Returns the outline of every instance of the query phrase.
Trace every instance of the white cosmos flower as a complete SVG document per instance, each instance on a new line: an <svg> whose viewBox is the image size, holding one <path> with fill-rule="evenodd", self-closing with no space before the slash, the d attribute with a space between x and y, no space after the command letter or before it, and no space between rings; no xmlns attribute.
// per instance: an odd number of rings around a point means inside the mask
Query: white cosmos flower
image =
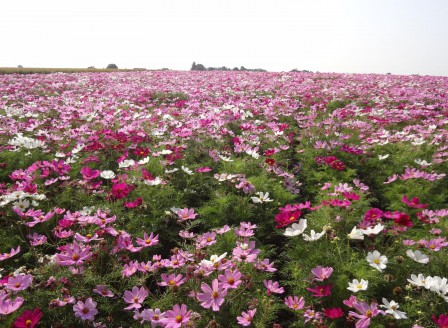
<svg viewBox="0 0 448 328"><path fill-rule="evenodd" d="M66 165L76 163L76 159L79 158L75 155L71 156L73 157L68 157L64 162Z"/></svg>
<svg viewBox="0 0 448 328"><path fill-rule="evenodd" d="M167 174L170 174L175 172L179 170L178 168L174 168L170 170L165 170L166 175Z"/></svg>
<svg viewBox="0 0 448 328"><path fill-rule="evenodd" d="M218 155L220 159L226 162L233 162L233 161L230 157L226 157L221 155Z"/></svg>
<svg viewBox="0 0 448 328"><path fill-rule="evenodd" d="M251 199L254 203L258 203L271 202L274 200L270 199L269 198L269 192L264 193L262 192L256 192L255 194L259 196L257 197L251 197Z"/></svg>
<svg viewBox="0 0 448 328"><path fill-rule="evenodd" d="M432 291L437 293L442 296L446 294L448 294L448 280L447 278L443 278L438 276L435 276L431 278L429 290L430 289Z"/></svg>
<svg viewBox="0 0 448 328"><path fill-rule="evenodd" d="M246 150L246 153L256 159L258 159L260 155L258 154L256 150L252 149L248 149L250 150Z"/></svg>
<svg viewBox="0 0 448 328"><path fill-rule="evenodd" d="M355 293L361 290L366 290L368 287L368 281L363 279L360 280L362 281L358 281L357 279L355 279L350 283L349 281L349 286L347 289Z"/></svg>
<svg viewBox="0 0 448 328"><path fill-rule="evenodd" d="M116 177L116 176L114 172L110 170L105 170L100 173L100 176L105 179L112 179Z"/></svg>
<svg viewBox="0 0 448 328"><path fill-rule="evenodd" d="M159 185L163 182L162 181L159 177L157 177L153 180L146 180L143 182L147 185L152 186Z"/></svg>
<svg viewBox="0 0 448 328"><path fill-rule="evenodd" d="M55 157L60 158L66 157L66 155L62 152L56 152Z"/></svg>
<svg viewBox="0 0 448 328"><path fill-rule="evenodd" d="M382 224L379 223L373 227L369 227L366 229L361 229L362 233L365 235L376 235L382 231L383 231L384 227Z"/></svg>
<svg viewBox="0 0 448 328"><path fill-rule="evenodd" d="M165 149L161 151L160 154L165 155L171 154L173 152L170 150Z"/></svg>
<svg viewBox="0 0 448 328"><path fill-rule="evenodd" d="M210 260L207 260L203 259L200 263L200 264L209 266L213 266L215 264L220 262L227 254L228 253L222 253L224 254L217 256L219 255L211 255Z"/></svg>
<svg viewBox="0 0 448 328"><path fill-rule="evenodd" d="M415 162L415 163L422 166L427 167L433 165L425 160L417 159L413 161Z"/></svg>
<svg viewBox="0 0 448 328"><path fill-rule="evenodd" d="M28 208L30 204L29 200L25 199L21 199L13 203L13 204L14 207L18 207L21 211L23 211Z"/></svg>
<svg viewBox="0 0 448 328"><path fill-rule="evenodd" d="M352 230L347 236L349 239L356 240L362 240L364 239L364 235L361 229L358 229L355 225Z"/></svg>
<svg viewBox="0 0 448 328"><path fill-rule="evenodd" d="M119 168L125 168L130 167L135 165L135 161L131 159L127 160L123 160L123 161L119 163Z"/></svg>
<svg viewBox="0 0 448 328"><path fill-rule="evenodd" d="M183 166L181 167L183 171L189 175L193 175L193 171L190 169L186 167Z"/></svg>
<svg viewBox="0 0 448 328"><path fill-rule="evenodd" d="M384 154L386 155L379 155L378 157L380 161L388 158L389 156L389 154Z"/></svg>
<svg viewBox="0 0 448 328"><path fill-rule="evenodd" d="M303 233L307 226L307 220L305 219L300 219L298 223L293 223L291 227L286 228L284 235L289 237L296 236L297 236Z"/></svg>
<svg viewBox="0 0 448 328"><path fill-rule="evenodd" d="M416 274L411 274L411 279L407 279L407 281L411 284L415 286L422 287L426 287L424 288L429 289L431 285L431 282L433 278L430 276L429 276L425 278L422 274L418 274L418 276L414 275Z"/></svg>
<svg viewBox="0 0 448 328"><path fill-rule="evenodd" d="M387 310L385 312L394 316L395 319L407 319L406 313L401 311L396 310L399 308L399 304L394 301L395 300L388 301L384 298L382 298L382 301L384 305L380 305L380 307L384 308Z"/></svg>
<svg viewBox="0 0 448 328"><path fill-rule="evenodd" d="M138 164L143 165L149 162L149 156L146 157L138 161Z"/></svg>
<svg viewBox="0 0 448 328"><path fill-rule="evenodd" d="M429 261L429 257L421 252L420 250L416 250L414 253L412 250L407 250L405 254L416 262L423 264L427 264Z"/></svg>
<svg viewBox="0 0 448 328"><path fill-rule="evenodd" d="M325 233L325 231L323 231L319 233L317 233L313 230L312 229L310 235L304 234L303 235L303 239L306 241L315 241L321 238Z"/></svg>
<svg viewBox="0 0 448 328"><path fill-rule="evenodd" d="M369 263L369 265L382 272L382 270L386 268L386 264L388 263L388 260L386 256L384 255L382 255L376 250L372 252L368 252L368 254L366 258Z"/></svg>

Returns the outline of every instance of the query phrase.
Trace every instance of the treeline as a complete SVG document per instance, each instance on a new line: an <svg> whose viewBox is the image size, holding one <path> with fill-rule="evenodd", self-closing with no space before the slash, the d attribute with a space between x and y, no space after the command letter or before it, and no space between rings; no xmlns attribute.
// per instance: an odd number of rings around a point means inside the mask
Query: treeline
<svg viewBox="0 0 448 328"><path fill-rule="evenodd" d="M225 66L219 67L206 67L202 64L196 64L194 61L190 70L193 71L243 71L262 72L267 72L267 70L259 68L255 69L248 69L243 66L239 67L241 68L235 67L232 69Z"/></svg>

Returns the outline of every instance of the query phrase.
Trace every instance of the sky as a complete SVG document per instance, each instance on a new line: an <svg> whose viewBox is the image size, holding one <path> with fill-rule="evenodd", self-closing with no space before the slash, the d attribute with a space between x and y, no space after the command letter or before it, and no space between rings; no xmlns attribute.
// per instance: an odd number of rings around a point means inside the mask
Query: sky
<svg viewBox="0 0 448 328"><path fill-rule="evenodd" d="M104 68L113 62L120 68L133 68L189 70L193 62L200 63L208 67L232 67L261 68L271 71L310 70L316 72L414 74L448 76L448 0L265 0L108 0L1 0L0 5L0 67L47 67Z"/></svg>

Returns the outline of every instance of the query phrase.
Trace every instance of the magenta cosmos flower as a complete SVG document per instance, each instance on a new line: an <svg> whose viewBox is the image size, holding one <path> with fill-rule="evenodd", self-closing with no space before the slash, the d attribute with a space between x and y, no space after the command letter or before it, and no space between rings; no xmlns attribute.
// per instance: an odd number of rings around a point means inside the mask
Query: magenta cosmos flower
<svg viewBox="0 0 448 328"><path fill-rule="evenodd" d="M43 314L41 310L37 308L32 311L30 310L26 310L14 321L13 328L32 328L36 327L36 326L40 320Z"/></svg>
<svg viewBox="0 0 448 328"><path fill-rule="evenodd" d="M76 317L78 317L82 320L94 320L94 316L99 312L96 308L97 303L90 298L88 298L85 302L79 301L73 306L74 313Z"/></svg>
<svg viewBox="0 0 448 328"><path fill-rule="evenodd" d="M191 312L187 310L187 306L183 303L180 307L177 303L173 308L172 310L168 310L165 314L165 318L161 319L160 322L164 324L166 328L180 328L180 327L188 322L190 318Z"/></svg>
<svg viewBox="0 0 448 328"><path fill-rule="evenodd" d="M219 311L219 307L223 304L224 298L227 294L227 290L221 287L218 280L214 279L212 282L212 288L207 284L203 283L201 286L203 293L197 293L197 299L202 302L201 304L204 308L208 308L212 307L212 311Z"/></svg>

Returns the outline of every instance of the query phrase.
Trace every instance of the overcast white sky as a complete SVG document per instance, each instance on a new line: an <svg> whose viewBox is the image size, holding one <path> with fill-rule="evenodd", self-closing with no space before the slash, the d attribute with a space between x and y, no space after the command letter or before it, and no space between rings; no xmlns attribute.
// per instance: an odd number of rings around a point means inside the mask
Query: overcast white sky
<svg viewBox="0 0 448 328"><path fill-rule="evenodd" d="M193 61L209 66L263 68L272 71L288 71L294 68L323 72L421 74L448 76L448 0L442 0L256 0L118 0L0 0L0 67L22 65L26 67L104 67L113 62L120 68L143 67L153 69L166 67L172 69L189 70Z"/></svg>

